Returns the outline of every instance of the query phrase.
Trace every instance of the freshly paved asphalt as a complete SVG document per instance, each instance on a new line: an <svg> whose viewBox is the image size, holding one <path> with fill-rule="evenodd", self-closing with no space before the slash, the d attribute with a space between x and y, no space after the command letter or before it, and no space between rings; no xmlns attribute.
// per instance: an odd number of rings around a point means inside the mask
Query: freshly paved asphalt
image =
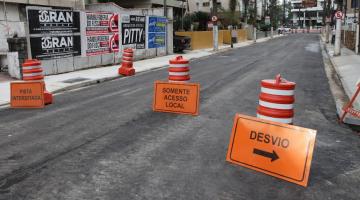
<svg viewBox="0 0 360 200"><path fill-rule="evenodd" d="M318 36L301 34L276 39L216 55L191 63L192 82L201 83L201 100L200 115L196 117L152 112L153 80L167 80L167 70L163 69L140 74L133 77L119 79L79 90L66 92L55 97L55 103L41 110L16 110L6 109L0 111L0 199L133 199L308 199L360 199L360 137L344 125L338 125L335 113L335 106L324 70ZM274 77L277 73L281 73L286 79L297 82L296 97L296 115L294 124L318 130L315 150L310 175L309 186L305 188L255 171L231 164L225 161L230 134L235 113L241 113L254 116L256 111L260 80Z"/></svg>

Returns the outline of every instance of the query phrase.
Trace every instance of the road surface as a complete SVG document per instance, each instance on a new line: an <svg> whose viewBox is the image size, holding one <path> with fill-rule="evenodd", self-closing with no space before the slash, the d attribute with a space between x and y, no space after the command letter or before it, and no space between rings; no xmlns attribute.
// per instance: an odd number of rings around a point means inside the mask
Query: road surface
<svg viewBox="0 0 360 200"><path fill-rule="evenodd" d="M55 103L41 110L15 110L7 109L0 111L0 199L87 199L187 199L300 199L360 199L360 137L346 126L338 125L335 113L335 106L324 70L318 35L299 34L284 37L223 53L192 62L191 67L192 80L201 84L201 100L200 115L196 117L152 112L153 84L155 80L167 80L167 69L156 70L65 93L55 96ZM231 164L225 161L233 120L236 112L254 116L258 102L259 86L260 80L272 78L279 73L287 79L297 83L296 94L295 125L316 129L318 133L310 175L309 186L305 188L252 170Z"/></svg>

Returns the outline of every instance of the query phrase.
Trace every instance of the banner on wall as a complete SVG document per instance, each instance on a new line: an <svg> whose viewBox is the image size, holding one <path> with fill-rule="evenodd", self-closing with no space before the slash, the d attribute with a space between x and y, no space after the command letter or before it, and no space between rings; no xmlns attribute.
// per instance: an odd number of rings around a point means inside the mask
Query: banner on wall
<svg viewBox="0 0 360 200"><path fill-rule="evenodd" d="M117 52L119 51L119 38L120 40L119 31L119 15L114 13L94 12L86 12L86 26L85 30L86 34L84 45L85 53L86 56L98 55L103 54Z"/></svg>
<svg viewBox="0 0 360 200"><path fill-rule="evenodd" d="M167 19L164 17L153 16L149 16L147 22L148 20L147 37L147 48L158 48L165 47L166 43L166 27Z"/></svg>
<svg viewBox="0 0 360 200"><path fill-rule="evenodd" d="M26 7L27 15L29 33L28 38L28 44L30 47L32 58L43 60L77 56L81 55L80 25L80 14L78 11L54 9L34 7Z"/></svg>
<svg viewBox="0 0 360 200"><path fill-rule="evenodd" d="M145 49L145 40L146 33L145 26L146 18L145 16L131 15L121 15L121 30L122 42L123 48L144 49Z"/></svg>

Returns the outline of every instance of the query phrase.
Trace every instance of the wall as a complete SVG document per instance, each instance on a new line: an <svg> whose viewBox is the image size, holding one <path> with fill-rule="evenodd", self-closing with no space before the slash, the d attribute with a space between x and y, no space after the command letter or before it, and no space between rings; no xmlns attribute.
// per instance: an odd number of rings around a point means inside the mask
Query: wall
<svg viewBox="0 0 360 200"><path fill-rule="evenodd" d="M209 48L213 47L213 32L211 31L196 31L192 32L176 32L176 35L185 36L191 37L191 48L192 50L199 49ZM223 31L219 31L219 35L218 38L220 46L222 43L223 45Z"/></svg>
<svg viewBox="0 0 360 200"><path fill-rule="evenodd" d="M213 46L213 32L211 31L195 31L193 32L176 32L176 35L185 36L187 36L191 38L191 48L192 50L208 48L212 48ZM219 42L219 45L228 44L230 44L230 31L228 30L221 30L220 29L218 38ZM247 39L247 32L245 29L237 30L238 34L238 41L246 41Z"/></svg>
<svg viewBox="0 0 360 200"><path fill-rule="evenodd" d="M5 21L3 4L0 2L0 54L2 55L0 58L0 63L8 65L15 62L9 62L5 59L12 59L15 55L9 53L9 48L7 38L11 38L17 35L17 37L26 37L25 31L26 21L25 9L26 5L11 3L6 3L7 16ZM113 53L87 57L81 57L81 56L57 59L49 60L43 60L42 63L45 75L49 75L63 73L78 70L99 66L121 63L121 52L119 53ZM87 7L89 11L102 11L128 14L143 15L152 15L163 16L163 8L151 9L124 9L112 3L107 3L105 4L92 4ZM135 51L135 59L139 60L140 59L150 58L163 55L166 55L166 48L160 48L156 49L147 49ZM172 19L173 13L172 8L168 7L168 15L170 19L168 23L168 34L167 41L169 54L173 54L173 30ZM62 2L66 5L72 1L57 1L45 0L44 2L57 3ZM19 69L19 66L8 66L10 70ZM12 72L11 77L20 78L19 76L14 76Z"/></svg>
<svg viewBox="0 0 360 200"><path fill-rule="evenodd" d="M241 29L236 31L237 33L237 41L239 42L246 41L247 39L247 31L245 29ZM230 44L231 42L231 35L229 30L224 30L223 33L223 43L226 44Z"/></svg>
<svg viewBox="0 0 360 200"><path fill-rule="evenodd" d="M85 0L3 0L1 2L2 5L4 1L7 3L5 4L9 3L24 4L31 5L50 6L67 7L77 9L84 9L85 7Z"/></svg>

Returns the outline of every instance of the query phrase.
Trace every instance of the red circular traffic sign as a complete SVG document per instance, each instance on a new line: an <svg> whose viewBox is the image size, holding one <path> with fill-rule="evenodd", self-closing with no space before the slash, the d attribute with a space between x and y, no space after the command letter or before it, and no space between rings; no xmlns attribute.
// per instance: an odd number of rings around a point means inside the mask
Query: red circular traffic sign
<svg viewBox="0 0 360 200"><path fill-rule="evenodd" d="M344 14L340 11L338 11L335 13L335 17L338 19L342 19L343 15Z"/></svg>
<svg viewBox="0 0 360 200"><path fill-rule="evenodd" d="M217 16L212 16L212 21L215 22L218 20Z"/></svg>

